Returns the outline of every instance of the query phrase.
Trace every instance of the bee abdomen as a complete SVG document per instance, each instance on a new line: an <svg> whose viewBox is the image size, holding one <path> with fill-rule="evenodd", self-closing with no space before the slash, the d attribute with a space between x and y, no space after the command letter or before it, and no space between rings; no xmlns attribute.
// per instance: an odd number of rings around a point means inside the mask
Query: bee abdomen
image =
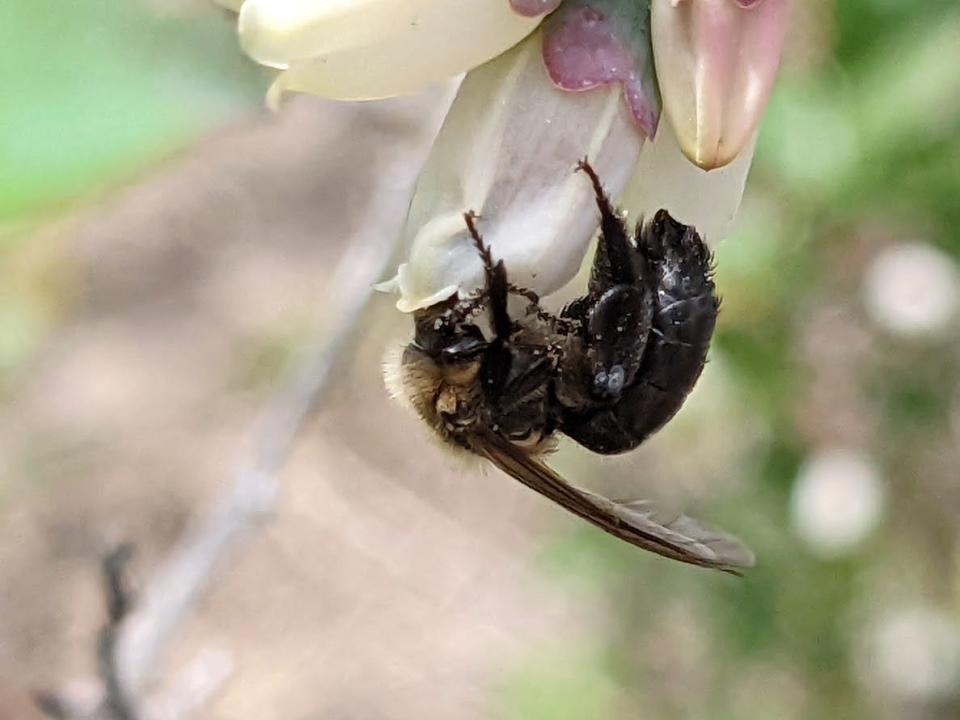
<svg viewBox="0 0 960 720"><path fill-rule="evenodd" d="M562 420L562 432L597 454L614 454L632 450L668 422L681 407L702 372L718 314L719 304L713 283L710 253L694 229L677 222L662 209L639 237L658 280L653 320L640 367L633 381L614 404L590 410L578 409L565 411Z"/></svg>

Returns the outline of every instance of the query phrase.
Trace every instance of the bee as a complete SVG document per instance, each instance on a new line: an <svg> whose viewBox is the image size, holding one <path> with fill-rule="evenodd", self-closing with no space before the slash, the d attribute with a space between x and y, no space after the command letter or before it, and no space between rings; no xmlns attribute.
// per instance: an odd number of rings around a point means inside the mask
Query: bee
<svg viewBox="0 0 960 720"><path fill-rule="evenodd" d="M694 228L675 221L666 210L660 210L649 223L638 222L633 237L608 198L594 169L584 158L577 166L592 183L600 216L600 235L586 294L567 304L557 315L545 311L535 293L511 284L503 260L495 262L477 227L478 216L469 211L463 218L484 266L485 285L475 294L454 297L414 313L414 338L402 351L396 371L400 391L414 410L446 444L486 459L520 482L578 516L630 544L682 562L732 573L753 564L753 555L734 537L706 528L685 515L667 515L649 501L617 501L570 484L544 462L560 433L599 455L617 454L632 450L669 421L680 408L702 372L719 308L713 277L712 255ZM527 303L525 311L512 316L509 307L512 296Z"/></svg>

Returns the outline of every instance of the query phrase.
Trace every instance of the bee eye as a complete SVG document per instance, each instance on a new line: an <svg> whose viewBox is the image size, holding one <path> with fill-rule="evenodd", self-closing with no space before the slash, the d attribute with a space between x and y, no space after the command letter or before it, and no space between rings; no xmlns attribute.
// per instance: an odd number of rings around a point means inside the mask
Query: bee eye
<svg viewBox="0 0 960 720"><path fill-rule="evenodd" d="M467 336L462 338L456 342L444 348L441 352L441 356L444 360L451 361L459 361L475 357L481 353L486 349L487 343L482 339Z"/></svg>

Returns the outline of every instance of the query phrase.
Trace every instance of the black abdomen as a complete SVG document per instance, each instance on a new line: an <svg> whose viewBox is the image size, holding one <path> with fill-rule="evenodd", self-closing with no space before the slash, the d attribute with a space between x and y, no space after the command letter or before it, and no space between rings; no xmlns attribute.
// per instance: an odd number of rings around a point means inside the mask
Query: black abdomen
<svg viewBox="0 0 960 720"><path fill-rule="evenodd" d="M578 443L597 453L614 454L633 449L668 422L680 408L702 372L716 321L719 306L712 277L710 253L695 230L672 219L666 211L661 210L650 224L639 234L636 252L644 254L652 271L646 281L655 281L654 314L639 368L632 382L613 400L592 408L568 408L563 412L561 430Z"/></svg>

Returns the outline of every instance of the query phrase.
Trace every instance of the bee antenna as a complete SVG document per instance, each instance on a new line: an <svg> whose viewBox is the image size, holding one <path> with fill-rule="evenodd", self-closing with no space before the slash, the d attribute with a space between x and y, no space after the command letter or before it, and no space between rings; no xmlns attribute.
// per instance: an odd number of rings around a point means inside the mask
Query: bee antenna
<svg viewBox="0 0 960 720"><path fill-rule="evenodd" d="M510 288L502 260L494 264L490 247L485 243L476 227L475 222L478 216L472 210L463 214L465 222L483 263L486 277L486 289L490 305L490 309L496 334L501 341L507 341L512 330L512 326L507 309L507 296Z"/></svg>

